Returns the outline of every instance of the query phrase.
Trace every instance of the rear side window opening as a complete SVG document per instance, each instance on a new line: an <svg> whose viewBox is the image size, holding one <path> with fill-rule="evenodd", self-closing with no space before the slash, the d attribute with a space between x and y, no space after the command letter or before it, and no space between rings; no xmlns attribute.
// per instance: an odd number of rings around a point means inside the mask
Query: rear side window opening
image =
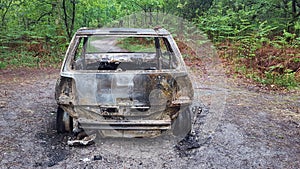
<svg viewBox="0 0 300 169"><path fill-rule="evenodd" d="M76 49L74 55L71 62L71 69L76 70L116 70L120 71L133 70L153 70L172 69L176 69L178 65L178 61L170 44L166 37L142 37L98 36L89 36L87 37L79 37Z"/></svg>

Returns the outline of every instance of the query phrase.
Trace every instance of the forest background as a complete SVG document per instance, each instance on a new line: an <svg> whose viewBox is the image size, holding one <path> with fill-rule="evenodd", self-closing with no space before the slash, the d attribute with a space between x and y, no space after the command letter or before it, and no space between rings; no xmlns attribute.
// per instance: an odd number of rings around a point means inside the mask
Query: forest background
<svg viewBox="0 0 300 169"><path fill-rule="evenodd" d="M150 19L155 17L155 13L177 16L185 19L197 27L214 45L220 57L229 68L231 74L252 80L262 85L276 88L299 89L300 77L300 0L183 0L97 0L0 0L0 69L40 68L59 67L63 59L67 46L75 31L81 27L101 27L127 16L137 12L148 13L149 22L146 26L150 28L157 25ZM185 58L198 58L191 52L186 53ZM175 39L180 35L174 33Z"/></svg>

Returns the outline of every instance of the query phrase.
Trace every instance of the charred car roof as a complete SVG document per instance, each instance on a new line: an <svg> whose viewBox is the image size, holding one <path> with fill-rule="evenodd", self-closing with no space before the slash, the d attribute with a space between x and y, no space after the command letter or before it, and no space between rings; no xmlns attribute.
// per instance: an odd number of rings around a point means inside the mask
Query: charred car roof
<svg viewBox="0 0 300 169"><path fill-rule="evenodd" d="M170 34L166 29L162 28L147 29L133 28L108 28L94 29L82 28L78 30L76 34L79 35L118 35L123 35L121 34L128 35L152 35L163 36L170 35Z"/></svg>

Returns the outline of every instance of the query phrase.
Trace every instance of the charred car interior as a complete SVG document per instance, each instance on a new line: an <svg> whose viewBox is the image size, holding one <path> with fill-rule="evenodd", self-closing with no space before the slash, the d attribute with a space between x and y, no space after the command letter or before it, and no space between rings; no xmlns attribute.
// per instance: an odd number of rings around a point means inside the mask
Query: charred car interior
<svg viewBox="0 0 300 169"><path fill-rule="evenodd" d="M160 135L163 131L171 131L175 135L186 135L191 129L191 113L189 108L193 99L193 87L183 60L179 50L174 40L169 32L164 29L141 29L125 28L88 29L84 28L78 30L71 41L63 62L61 70L60 77L57 82L55 92L55 97L58 104L57 119L57 132L69 132L81 129L85 131L97 130L102 137L152 137Z"/></svg>

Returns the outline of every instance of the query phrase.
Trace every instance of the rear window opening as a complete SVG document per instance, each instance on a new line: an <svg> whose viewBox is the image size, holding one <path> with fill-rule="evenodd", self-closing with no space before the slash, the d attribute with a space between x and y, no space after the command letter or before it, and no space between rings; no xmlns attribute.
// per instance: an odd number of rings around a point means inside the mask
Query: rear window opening
<svg viewBox="0 0 300 169"><path fill-rule="evenodd" d="M175 69L178 65L178 61L169 43L167 38L163 37L135 37L101 36L91 36L87 37L79 37L77 41L76 48L73 59L71 67L74 70L112 70L116 71L137 70L152 70L171 69Z"/></svg>

